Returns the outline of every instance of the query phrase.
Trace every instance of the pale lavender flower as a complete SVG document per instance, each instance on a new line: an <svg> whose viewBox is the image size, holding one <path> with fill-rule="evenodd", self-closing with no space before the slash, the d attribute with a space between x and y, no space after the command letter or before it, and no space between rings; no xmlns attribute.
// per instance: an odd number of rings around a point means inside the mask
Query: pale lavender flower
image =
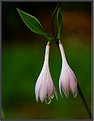
<svg viewBox="0 0 94 121"><path fill-rule="evenodd" d="M57 96L55 88L50 74L49 67L49 53L50 47L49 43L50 45L49 41L46 46L45 53L45 57L43 66L40 74L38 78L36 83L35 88L36 101L38 101L40 98L41 102L45 101L49 101L47 102L50 103L52 98L54 97L54 93L57 99Z"/></svg>
<svg viewBox="0 0 94 121"><path fill-rule="evenodd" d="M75 75L71 68L70 68L66 59L63 47L61 41L59 41L59 46L62 58L62 67L60 76L59 81L59 88L61 96L62 96L62 90L66 96L67 98L69 94L70 89L71 90L75 98L77 95L77 80Z"/></svg>

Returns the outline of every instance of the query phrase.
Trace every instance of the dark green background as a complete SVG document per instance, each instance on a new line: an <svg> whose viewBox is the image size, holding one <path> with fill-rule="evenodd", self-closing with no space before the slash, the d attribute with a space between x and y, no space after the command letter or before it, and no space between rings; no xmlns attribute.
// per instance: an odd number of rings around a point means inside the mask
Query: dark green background
<svg viewBox="0 0 94 121"><path fill-rule="evenodd" d="M16 10L16 7L26 12L31 14L39 19L43 26L46 31L50 32L50 19L53 11L57 3L53 2L46 3L28 2L2 2L2 35L3 33L2 40L2 57L3 55L2 62L2 100L3 118L6 119L85 119L89 118L88 114L79 95L75 99L71 93L70 94L67 100L64 95L62 99L59 92L58 84L58 80L60 75L61 65L61 57L57 47L54 43L51 44L50 57L50 69L51 73L58 95L58 102L55 97L49 105L39 102L37 103L35 99L35 91L34 93L35 84L42 67L44 59L44 52L46 44L45 38L44 38L33 33L28 29L21 19L19 15ZM91 3L87 2L75 2L77 3L71 2L62 2L63 22L62 41L65 51L66 57L68 61L70 66L74 72L77 78L77 80L85 97L90 109L91 109L91 69L92 46L91 35ZM55 21L55 32L57 27Z"/></svg>

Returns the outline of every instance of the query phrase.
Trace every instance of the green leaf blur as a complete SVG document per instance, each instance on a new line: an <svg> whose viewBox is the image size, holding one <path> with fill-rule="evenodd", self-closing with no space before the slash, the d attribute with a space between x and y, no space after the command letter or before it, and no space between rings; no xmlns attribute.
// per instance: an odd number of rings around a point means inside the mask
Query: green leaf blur
<svg viewBox="0 0 94 121"><path fill-rule="evenodd" d="M65 97L64 94L62 99L60 95L58 88L58 80L60 75L61 65L61 58L59 53L57 47L53 45L50 53L50 69L52 77L53 80L57 91L59 100L58 101L54 98L51 103L50 105L45 104L45 102L43 103L39 102L37 103L35 98L35 94L34 90L36 81L41 70L43 65L44 57L43 44L41 47L41 43L36 44L28 45L30 44L24 45L19 45L11 46L9 50L9 46L5 46L3 50L3 105L5 116L6 119L12 117L10 118L16 119L20 118L27 119L32 119L36 118L41 119L51 119L55 118L56 119L60 118L61 119L80 118L80 117L84 118L84 117L88 118L88 114L87 113L80 97L78 93L76 100L70 92L70 94L68 99L67 101ZM89 46L86 45L75 38L74 37L70 37L66 40L69 42L65 43L64 44L65 52L68 59L69 64L75 73L78 81L86 99L90 107L90 96L91 84L90 80L91 80L90 74L90 70L91 60L90 61L91 56L91 52ZM58 112L54 111L58 109ZM42 112L43 110L43 113L39 113ZM78 108L81 107L80 109Z"/></svg>
<svg viewBox="0 0 94 121"><path fill-rule="evenodd" d="M17 12L16 7L22 10L27 11L31 14L38 17L46 31L49 32L50 24L50 18L53 12L53 11L57 4L56 2L3 2L2 4L3 12L2 17L3 22L2 27L3 27L2 42L2 106L3 112L2 118L3 120L12 119L16 120L21 119L25 120L41 119L61 120L74 119L83 119L85 120L90 118L81 99L81 98L78 92L77 98L74 98L71 92L67 100L63 93L63 99L60 95L58 83L62 64L61 57L60 53L55 43L51 43L49 63L51 75L58 95L58 102L55 97L49 105L40 102L36 102L35 93L35 84L38 77L42 68L44 60L44 50L46 45L46 41L44 41L44 38L37 36L25 26L20 18L19 14ZM84 2L77 3L79 2L63 2L61 8L63 11L63 31L62 29L63 36L61 40L64 47L66 57L69 64L76 76L81 89L85 97L90 109L92 108L92 91L91 93L92 85L92 60L91 62L92 56L92 41L91 32L92 34L91 27L91 3ZM55 32L57 32L57 26L55 26Z"/></svg>

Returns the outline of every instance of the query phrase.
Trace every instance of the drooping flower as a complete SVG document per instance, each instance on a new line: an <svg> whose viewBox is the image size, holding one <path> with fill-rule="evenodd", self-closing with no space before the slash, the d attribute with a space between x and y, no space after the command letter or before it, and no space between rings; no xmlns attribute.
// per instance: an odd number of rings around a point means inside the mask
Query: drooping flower
<svg viewBox="0 0 94 121"><path fill-rule="evenodd" d="M60 76L59 81L59 88L61 96L62 96L62 90L67 98L69 94L69 91L71 90L75 98L77 95L77 81L76 77L74 73L68 64L67 60L66 59L64 51L63 46L60 40L59 42L59 46L61 54L62 60L62 67Z"/></svg>
<svg viewBox="0 0 94 121"><path fill-rule="evenodd" d="M52 98L54 97L54 93L57 99L57 96L55 88L50 74L49 65L49 53L50 47L49 43L50 45L49 41L46 46L45 53L45 57L43 66L40 74L38 78L36 83L35 88L36 101L38 101L40 98L41 102L46 101L48 103L50 103Z"/></svg>

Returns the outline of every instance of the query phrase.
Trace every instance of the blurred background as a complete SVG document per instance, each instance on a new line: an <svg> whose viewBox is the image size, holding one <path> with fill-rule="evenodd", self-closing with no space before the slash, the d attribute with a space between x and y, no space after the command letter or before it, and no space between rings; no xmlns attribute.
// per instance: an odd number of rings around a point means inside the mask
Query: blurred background
<svg viewBox="0 0 94 121"><path fill-rule="evenodd" d="M77 98L74 98L70 91L70 93L68 100L64 95L62 99L59 92L58 84L61 68L61 57L58 49L55 44L51 44L50 57L50 69L51 73L58 95L58 102L55 97L49 105L40 102L36 103L35 94L34 90L36 81L42 68L43 63L44 59L44 51L46 44L45 38L35 34L27 28L28 27L24 24L16 10L16 7L38 18L42 25L45 31L50 32L50 19L53 12L58 2L2 2L2 100L3 118L6 119L88 119L89 116L80 97L79 92ZM91 30L92 23L91 18L92 18L91 9L91 2L62 2L62 5L61 5L63 16L62 15L63 20L62 41L67 59L70 66L74 72L76 76L81 89L85 97L89 107L91 110L91 98L92 100L91 91L91 76L92 72L91 67L92 45ZM57 31L57 25L55 20L55 31Z"/></svg>

